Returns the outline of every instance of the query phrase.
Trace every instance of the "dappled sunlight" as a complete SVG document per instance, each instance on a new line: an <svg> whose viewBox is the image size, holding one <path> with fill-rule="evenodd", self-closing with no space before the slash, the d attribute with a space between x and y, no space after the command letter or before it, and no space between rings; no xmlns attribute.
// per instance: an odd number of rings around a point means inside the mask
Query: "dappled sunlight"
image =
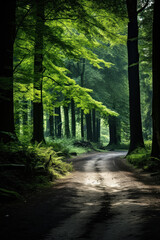
<svg viewBox="0 0 160 240"><path fill-rule="evenodd" d="M141 202L133 200L128 199L126 200L122 199L124 200L119 201L115 203L113 203L113 207L116 206L122 207L120 206L127 207L134 207L135 205L140 206L148 206L148 204L144 202Z"/></svg>
<svg viewBox="0 0 160 240"><path fill-rule="evenodd" d="M160 194L160 186L149 185L139 179L135 173L124 167L124 160L118 157L111 158L112 153L98 154L89 155L86 161L83 159L74 163L76 171L64 178L58 180L48 192L41 193L37 196L32 196L30 203L26 203L24 209L22 210L23 205L19 206L18 210L15 215L15 209L8 209L7 215L12 216L9 220L11 232L15 229L17 234L23 226L24 221L29 223L25 226L24 235L30 231L30 226L34 226L36 236L40 228L43 235L43 239L47 240L62 239L60 240L73 239L90 239L95 240L99 239L106 240L117 240L121 239L138 240L140 235L143 234L143 226L160 219L160 206L159 202ZM3 232L8 226L6 222L2 221ZM35 202L35 198L40 200Z"/></svg>

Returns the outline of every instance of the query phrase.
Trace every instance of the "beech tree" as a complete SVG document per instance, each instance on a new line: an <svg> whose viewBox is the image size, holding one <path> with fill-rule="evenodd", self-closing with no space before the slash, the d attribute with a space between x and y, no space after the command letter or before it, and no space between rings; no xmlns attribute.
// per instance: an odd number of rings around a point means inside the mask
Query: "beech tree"
<svg viewBox="0 0 160 240"><path fill-rule="evenodd" d="M160 6L158 0L154 0L154 5L153 24L153 46L152 50L153 52L152 59L153 79L153 91L152 108L152 112L153 130L152 149L151 157L156 158L160 158L160 112L159 108L160 104L160 46L159 42L160 36Z"/></svg>
<svg viewBox="0 0 160 240"><path fill-rule="evenodd" d="M0 131L0 141L8 142L9 141L14 137L15 137L14 114L13 101L13 45L15 40L16 26L15 22L16 6L16 0L12 0L14 1L6 1L3 3L3 7L1 7L0 22L1 32L2 34L0 48L0 103L1 118Z"/></svg>
<svg viewBox="0 0 160 240"><path fill-rule="evenodd" d="M92 119L91 110L89 113L85 115L86 120L86 124L87 136L87 140L92 142L93 140L93 136L92 123Z"/></svg>
<svg viewBox="0 0 160 240"><path fill-rule="evenodd" d="M62 123L61 114L61 110L60 105L59 107L55 107L55 115L56 113L55 120L55 135L57 138L61 138L62 134Z"/></svg>
<svg viewBox="0 0 160 240"><path fill-rule="evenodd" d="M44 25L44 0L37 0L35 1L36 15L35 38L35 43L34 64L34 90L33 111L33 136L32 141L35 141L40 142L44 141L43 120L43 110L42 93L43 73L43 45Z"/></svg>
<svg viewBox="0 0 160 240"><path fill-rule="evenodd" d="M72 127L72 137L76 137L76 127L75 112L75 104L73 99L71 99L71 113Z"/></svg>
<svg viewBox="0 0 160 240"><path fill-rule="evenodd" d="M14 66L15 90L20 85L23 89L25 84L31 85L30 93L26 100L30 99L33 104L33 141L43 141L43 107L45 102L45 107L50 108L49 104L52 102L52 110L56 99L56 93L60 91L64 98L71 96L76 106L81 108L86 115L93 109L99 112L102 116L107 118L111 114L116 115L115 111L111 111L100 102L94 100L91 96L89 90L79 86L72 79L67 77L68 72L64 67L65 58L71 58L77 61L80 59L87 59L90 63L99 68L102 63L106 66L110 64L101 59L98 59L97 55L93 53L92 48L100 46L100 42L96 40L99 39L107 43L115 41L120 42L122 37L119 33L119 28L114 28L113 33L106 32L107 27L115 26L115 20L103 11L102 12L104 15L103 22L92 1L75 1L73 5L73 1L61 1L61 8L58 3L53 6L52 1L28 1L18 2L17 13L17 23L16 38L14 52ZM7 33L6 44L12 39L12 47L7 47L4 52L9 50L10 54L12 53L12 62L7 63L7 68L12 69L10 76L13 76L13 39L8 37L14 28L15 33L15 16L9 29L6 27L5 32ZM6 132L14 133L13 104L9 105L13 107L10 110L10 124L7 124L8 129L2 129L1 133ZM52 89L55 89L50 94L46 94L50 87L49 79L52 81ZM15 14L15 5L11 3L11 12ZM43 105L42 102L42 77L45 83L43 89ZM13 93L6 95L13 101ZM14 15L12 13L6 20L7 25L10 17ZM34 85L34 95L31 93L33 88L32 82ZM30 108L29 110L31 113L31 104L26 102ZM9 84L13 92L13 84ZM98 15L95 18L93 12ZM2 106L6 102L2 100ZM11 30L9 34L6 29ZM118 38L115 37L118 31ZM22 98L20 101L16 101L22 103ZM48 112L47 108L44 112ZM107 24L107 19L109 19Z"/></svg>
<svg viewBox="0 0 160 240"><path fill-rule="evenodd" d="M81 86L84 87L85 72L85 60L83 57L82 62L82 69L80 74L81 76ZM84 113L82 109L81 112L81 138L84 139Z"/></svg>
<svg viewBox="0 0 160 240"><path fill-rule="evenodd" d="M107 129L109 125L110 132L109 130L111 142L109 139L109 142L116 145L120 142L121 138L126 141L129 140L129 117L128 94L128 89L127 66L127 50L125 45L118 45L120 46L115 46L111 48L109 46L105 46L94 51L98 54L97 55L105 60L107 59L113 65L109 68L97 69L87 63L86 66L86 71L87 87L93 90L92 97L97 100L108 106L115 111L119 113L119 118L110 116L107 121L105 121L106 127L106 135L107 133ZM118 131L114 131L115 128ZM106 143L107 145L107 138ZM96 114L97 116L97 111Z"/></svg>
<svg viewBox="0 0 160 240"><path fill-rule="evenodd" d="M70 131L69 116L69 105L67 105L63 107L64 109L64 117L65 121L64 119L65 125L65 135L68 139L70 136Z"/></svg>
<svg viewBox="0 0 160 240"><path fill-rule="evenodd" d="M138 42L138 30L137 13L138 15L137 6L137 0L127 0L126 2L127 6L129 22L128 25L128 38L127 42L128 54L128 70L129 90L129 94L130 116L130 142L129 153L136 149L138 147L144 147L144 144L142 132L141 114L140 105L140 94L139 73L139 63Z"/></svg>

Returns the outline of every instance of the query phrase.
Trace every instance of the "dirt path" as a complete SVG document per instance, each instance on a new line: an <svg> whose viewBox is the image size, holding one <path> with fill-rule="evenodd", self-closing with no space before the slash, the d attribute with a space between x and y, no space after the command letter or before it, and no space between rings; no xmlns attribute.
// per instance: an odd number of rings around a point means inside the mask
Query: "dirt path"
<svg viewBox="0 0 160 240"><path fill-rule="evenodd" d="M88 239L95 240L119 240L123 239L130 240L141 240L156 239L159 234L160 210L160 185L152 178L145 174L136 172L128 166L122 158L126 154L122 152L112 152L108 153L95 153L82 156L73 160L75 167L75 172L64 179L59 180L52 189L40 193L28 200L26 204L13 205L1 211L0 220L1 227L0 234L0 240L8 239L39 240L39 239L48 240L74 240L79 239L84 240Z"/></svg>

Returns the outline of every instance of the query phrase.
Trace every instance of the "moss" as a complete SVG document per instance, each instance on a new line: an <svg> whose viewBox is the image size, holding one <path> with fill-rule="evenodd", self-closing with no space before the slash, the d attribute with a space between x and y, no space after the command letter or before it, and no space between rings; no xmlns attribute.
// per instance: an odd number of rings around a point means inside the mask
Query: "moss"
<svg viewBox="0 0 160 240"><path fill-rule="evenodd" d="M141 168L145 170L149 170L154 171L158 169L160 169L160 160L158 159L154 159L150 157L151 153L151 149L152 143L151 141L146 141L145 144L145 149L143 148L138 148L131 153L132 154L127 155L127 160L137 168Z"/></svg>

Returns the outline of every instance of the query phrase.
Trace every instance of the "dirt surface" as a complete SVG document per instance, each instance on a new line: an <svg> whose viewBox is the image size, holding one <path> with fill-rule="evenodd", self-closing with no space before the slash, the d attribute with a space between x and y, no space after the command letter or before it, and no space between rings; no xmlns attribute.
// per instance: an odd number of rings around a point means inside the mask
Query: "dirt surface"
<svg viewBox="0 0 160 240"><path fill-rule="evenodd" d="M36 193L35 196L28 198L26 203L14 203L4 207L1 205L0 218L0 240L8 239L35 240L74 240L79 239L84 240L88 239L95 240L139 240L158 239L160 226L160 186L158 177L152 177L148 174L135 170L127 164L123 157L127 153L123 152L111 152L107 153L96 153L84 155L73 159L75 170L72 174L58 181L53 187L42 192Z"/></svg>

